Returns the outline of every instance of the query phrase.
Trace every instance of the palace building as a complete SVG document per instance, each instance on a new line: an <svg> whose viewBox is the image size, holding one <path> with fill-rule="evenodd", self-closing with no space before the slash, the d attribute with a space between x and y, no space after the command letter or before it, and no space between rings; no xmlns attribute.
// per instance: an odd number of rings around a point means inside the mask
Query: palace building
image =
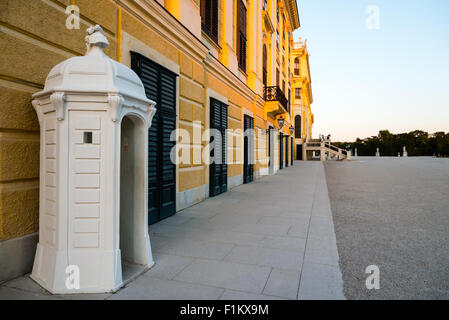
<svg viewBox="0 0 449 320"><path fill-rule="evenodd" d="M44 225L39 219L40 201L40 181L46 186L52 182L54 171L40 171L40 144L43 140L37 115L31 103L33 94L42 90L50 70L59 63L72 57L86 54L84 40L88 26L100 25L109 44L104 54L132 69L142 81L147 98L155 102L157 110L148 133L148 223L155 223L201 201L292 165L294 159L301 159L301 146L311 137L313 125L311 79L306 42L294 43L292 33L301 26L296 0L17 0L2 0L0 6L0 18L2 58L0 76L0 282L31 272L40 229L45 228L51 231L59 222L57 215ZM207 162L212 141L214 146L213 156L223 161ZM46 138L46 146L51 150L56 147ZM83 243L88 246L99 245L97 240ZM221 139L213 135L211 129L221 134ZM246 129L254 129L252 134L244 134Z"/></svg>
<svg viewBox="0 0 449 320"><path fill-rule="evenodd" d="M312 128L314 121L314 116L311 110L311 104L313 103L313 99L311 85L311 78L309 60L309 56L307 48L307 41L302 41L294 43L292 52L291 61L293 71L292 84L292 95L291 100L293 101L292 116L294 120L295 134L294 132L295 144L295 160L303 160L303 144L310 140L312 137Z"/></svg>

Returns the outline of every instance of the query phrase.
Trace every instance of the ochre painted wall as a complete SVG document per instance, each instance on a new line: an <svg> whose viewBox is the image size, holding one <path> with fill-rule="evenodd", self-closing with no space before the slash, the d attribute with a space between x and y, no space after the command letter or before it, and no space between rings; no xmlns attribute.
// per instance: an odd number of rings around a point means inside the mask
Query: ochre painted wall
<svg viewBox="0 0 449 320"><path fill-rule="evenodd" d="M84 54L85 48L84 42L85 30L90 24L101 24L110 43L106 52L110 57L115 58L116 49L117 9L115 2L107 0L75 0L81 11L81 28L70 30L64 26L67 16L64 12L67 4L65 0L1 0L0 5L0 46L2 50L2 61L0 65L0 241L11 239L38 231L39 200L39 124L34 110L31 104L31 95L42 89L48 72L58 63L72 56Z"/></svg>

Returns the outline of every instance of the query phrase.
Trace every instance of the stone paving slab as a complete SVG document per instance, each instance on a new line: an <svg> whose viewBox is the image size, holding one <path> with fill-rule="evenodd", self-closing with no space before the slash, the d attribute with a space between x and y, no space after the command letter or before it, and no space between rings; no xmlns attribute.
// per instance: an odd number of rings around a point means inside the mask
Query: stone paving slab
<svg viewBox="0 0 449 320"><path fill-rule="evenodd" d="M145 275L154 277L159 278L172 279L194 261L194 258L165 254L157 253L153 253L153 259L157 262L151 269L147 271Z"/></svg>
<svg viewBox="0 0 449 320"><path fill-rule="evenodd" d="M270 273L270 267L222 261L206 260L198 259L174 278L176 280L194 283L198 283L218 287L243 291L251 293L261 293L264 287Z"/></svg>
<svg viewBox="0 0 449 320"><path fill-rule="evenodd" d="M268 280L263 292L264 294L281 297L289 299L297 299L301 273L299 271L289 270L285 270L273 268L271 272Z"/></svg>
<svg viewBox="0 0 449 320"><path fill-rule="evenodd" d="M49 299L225 299L233 300L264 299L307 299L315 297L322 299L343 299L341 275L338 264L338 255L323 165L319 162L295 162L294 166L285 169L272 176L267 176L246 185L239 186L225 193L188 208L165 220L150 226L149 230L155 266L114 294L84 294L64 296L57 295L53 296L41 288L26 276L0 286L0 299L7 297L18 299L22 297Z"/></svg>
<svg viewBox="0 0 449 320"><path fill-rule="evenodd" d="M343 284L341 272L338 266L332 266L315 263L304 262L301 278L301 284L298 297L301 300L344 300L343 289Z"/></svg>
<svg viewBox="0 0 449 320"><path fill-rule="evenodd" d="M286 299L274 296L267 295L261 294L254 294L246 292L231 290L226 290L220 298L220 300L235 300L239 301L244 300L288 300Z"/></svg>
<svg viewBox="0 0 449 320"><path fill-rule="evenodd" d="M286 269L299 270L301 269L303 252L299 250L276 249L259 247L249 246L244 246L236 245L225 258L224 260L228 261L265 266L276 268L282 268Z"/></svg>
<svg viewBox="0 0 449 320"><path fill-rule="evenodd" d="M209 241L200 241L188 239L184 239L180 242L178 238L170 238L164 246L154 252L165 253L180 256L202 258L220 260L222 259L232 250L233 246L232 244L228 244Z"/></svg>
<svg viewBox="0 0 449 320"><path fill-rule="evenodd" d="M131 299L136 300L217 300L223 293L225 289L178 281L146 276L144 275L135 280L127 286L108 298L111 300L127 300Z"/></svg>

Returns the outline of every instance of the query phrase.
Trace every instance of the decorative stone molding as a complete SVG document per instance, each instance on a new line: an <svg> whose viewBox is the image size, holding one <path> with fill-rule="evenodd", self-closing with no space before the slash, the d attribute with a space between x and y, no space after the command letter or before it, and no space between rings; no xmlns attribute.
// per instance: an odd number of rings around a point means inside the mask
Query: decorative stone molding
<svg viewBox="0 0 449 320"><path fill-rule="evenodd" d="M121 113L121 105L122 107L124 101L123 97L117 94L109 94L108 97L109 104L111 109L110 114L111 112L111 118L113 122L116 122L121 116L120 111Z"/></svg>
<svg viewBox="0 0 449 320"><path fill-rule="evenodd" d="M52 94L51 93L50 100L56 111L56 116L59 121L60 121L64 120L65 114L65 110L66 106L65 104L66 100L66 96L64 92L56 92Z"/></svg>

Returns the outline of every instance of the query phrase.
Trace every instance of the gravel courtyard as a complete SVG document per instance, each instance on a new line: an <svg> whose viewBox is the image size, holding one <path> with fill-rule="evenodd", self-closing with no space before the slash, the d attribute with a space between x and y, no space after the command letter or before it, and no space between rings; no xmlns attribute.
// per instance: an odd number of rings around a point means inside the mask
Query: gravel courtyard
<svg viewBox="0 0 449 320"><path fill-rule="evenodd" d="M346 162L329 161L325 163L325 169L344 284L344 293L347 299L449 299L449 159L425 158L380 158L358 157L356 161ZM380 290L368 290L365 285L366 278L365 269L369 265L377 265L380 270Z"/></svg>

